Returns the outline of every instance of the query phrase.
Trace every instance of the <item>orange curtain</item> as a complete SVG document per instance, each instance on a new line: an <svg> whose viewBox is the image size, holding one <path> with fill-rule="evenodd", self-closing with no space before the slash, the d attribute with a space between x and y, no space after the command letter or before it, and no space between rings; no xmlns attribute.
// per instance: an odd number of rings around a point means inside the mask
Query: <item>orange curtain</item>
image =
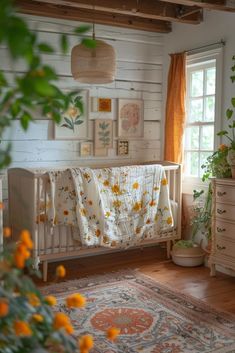
<svg viewBox="0 0 235 353"><path fill-rule="evenodd" d="M164 160L173 162L181 163L183 155L183 145L182 143L184 130L185 118L185 105L186 83L186 53L179 53L175 54L171 54L171 62L169 70L166 109L165 132L165 143Z"/></svg>

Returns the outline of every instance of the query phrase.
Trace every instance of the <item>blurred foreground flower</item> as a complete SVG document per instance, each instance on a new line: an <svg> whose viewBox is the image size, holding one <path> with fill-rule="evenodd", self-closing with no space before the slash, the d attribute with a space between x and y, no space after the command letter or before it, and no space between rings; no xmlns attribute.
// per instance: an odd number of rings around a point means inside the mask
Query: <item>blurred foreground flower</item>
<svg viewBox="0 0 235 353"><path fill-rule="evenodd" d="M75 333L69 316L62 312L55 312L52 308L58 303L54 296L50 295L43 297L26 272L32 273L30 254L33 248L33 244L30 234L27 230L23 230L20 234L20 238L18 243L14 245L7 243L0 252L0 353L31 353L36 350L45 353L89 353L95 344L91 335L84 335L80 337L75 337ZM67 308L83 308L86 304L86 298L80 293L69 294L65 301ZM121 331L118 328L110 328L107 332L107 338L113 342ZM56 268L56 277L61 278L65 276L66 272L65 267L61 265ZM11 233L9 229L4 230L7 238Z"/></svg>

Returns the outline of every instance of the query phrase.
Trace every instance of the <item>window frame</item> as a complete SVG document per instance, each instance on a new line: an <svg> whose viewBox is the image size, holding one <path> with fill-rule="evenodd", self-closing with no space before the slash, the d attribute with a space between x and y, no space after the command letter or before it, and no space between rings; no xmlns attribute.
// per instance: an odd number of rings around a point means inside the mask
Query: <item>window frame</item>
<svg viewBox="0 0 235 353"><path fill-rule="evenodd" d="M186 65L186 118L187 119L187 115L189 100L189 91L187 88L189 84L190 78L190 71L192 71L192 68L205 66L206 63L215 60L216 74L216 79L215 102L215 119L213 124L215 133L214 136L214 150L216 150L221 142L221 137L217 136L217 132L221 130L222 121L221 117L222 87L222 76L223 54L223 47L219 47L212 50L207 51L194 54L187 56ZM198 187L205 186L200 177L194 176L188 176L183 173L183 192L187 193L192 194L194 188ZM187 125L187 120L185 121L185 128ZM208 124L208 125L212 125L212 122ZM198 123L194 125L198 125Z"/></svg>

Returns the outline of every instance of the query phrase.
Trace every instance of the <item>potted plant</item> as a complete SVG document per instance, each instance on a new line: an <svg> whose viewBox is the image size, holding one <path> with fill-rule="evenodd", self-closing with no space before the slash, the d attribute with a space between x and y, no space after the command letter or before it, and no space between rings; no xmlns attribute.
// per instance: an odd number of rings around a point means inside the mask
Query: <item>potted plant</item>
<svg viewBox="0 0 235 353"><path fill-rule="evenodd" d="M183 266L191 267L203 264L205 255L208 250L201 249L201 244L196 244L195 239L196 235L200 232L203 237L210 243L211 235L211 221L212 199L212 189L210 181L206 192L203 190L193 190L193 199L194 203L192 211L193 214L191 222L192 228L192 240L181 240L174 244L172 251L172 258L174 263ZM202 165L202 169L204 169L204 173L202 179L203 182L207 182L210 177L226 178L231 177L231 169L228 163L227 158L229 150L229 146L224 145L220 145L219 149L207 158L206 162Z"/></svg>
<svg viewBox="0 0 235 353"><path fill-rule="evenodd" d="M235 97L231 97L231 107L227 109L226 114L229 129L231 129L231 133L229 134L228 130L223 130L218 133L217 135L222 137L223 136L224 136L228 139L230 144L229 147L227 160L231 167L232 173L232 178L235 178L235 119L234 115L235 101ZM232 59L234 63L233 64L231 68L232 74L230 78L233 84L235 81L235 74L234 76L235 68L235 54Z"/></svg>

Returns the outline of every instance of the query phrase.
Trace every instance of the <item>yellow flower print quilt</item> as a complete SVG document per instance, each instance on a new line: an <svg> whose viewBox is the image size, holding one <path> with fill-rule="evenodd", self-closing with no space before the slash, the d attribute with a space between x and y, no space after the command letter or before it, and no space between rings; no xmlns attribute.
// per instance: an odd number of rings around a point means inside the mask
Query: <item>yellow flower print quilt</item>
<svg viewBox="0 0 235 353"><path fill-rule="evenodd" d="M137 244L144 238L164 237L164 233L172 229L173 225L173 220L170 203L167 180L162 165L147 165L145 166L132 166L97 169L83 168L72 168L65 171L49 173L50 187L50 191L49 196L51 200L50 219L53 224L64 224L71 225L79 228L79 234L76 235L83 245L90 246L98 245L108 247L127 247Z"/></svg>

